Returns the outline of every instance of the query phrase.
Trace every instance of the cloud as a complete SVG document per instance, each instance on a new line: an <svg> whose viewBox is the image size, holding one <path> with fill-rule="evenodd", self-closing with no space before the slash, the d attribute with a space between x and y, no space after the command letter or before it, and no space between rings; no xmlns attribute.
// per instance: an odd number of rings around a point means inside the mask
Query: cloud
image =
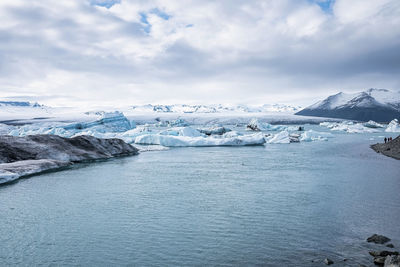
<svg viewBox="0 0 400 267"><path fill-rule="evenodd" d="M377 87L399 90L400 86L400 3L396 0L312 0L277 0L250 1L239 0L203 1L120 0L60 1L40 0L2 0L0 4L0 14L2 21L0 28L0 91L3 97L27 95L53 105L75 105L85 103L89 105L110 104L116 105L150 103L249 103L288 102L304 104L337 91L358 91L364 88Z"/></svg>

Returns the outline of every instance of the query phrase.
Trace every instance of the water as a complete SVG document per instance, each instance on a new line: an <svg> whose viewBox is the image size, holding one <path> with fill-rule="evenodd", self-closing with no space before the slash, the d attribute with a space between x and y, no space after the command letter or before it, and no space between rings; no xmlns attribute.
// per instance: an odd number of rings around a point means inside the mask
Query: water
<svg viewBox="0 0 400 267"><path fill-rule="evenodd" d="M354 266L358 263L371 264L373 259L368 254L369 249L385 247L368 243L364 240L375 232L391 237L396 247L400 248L400 162L375 153L367 146L383 134L337 134L330 141L259 147L227 147L181 148L143 153L137 156L78 166L62 171L35 176L0 188L0 265L70 265L93 266L132 265L136 266L213 265L318 266L325 257L333 258L336 266Z"/></svg>

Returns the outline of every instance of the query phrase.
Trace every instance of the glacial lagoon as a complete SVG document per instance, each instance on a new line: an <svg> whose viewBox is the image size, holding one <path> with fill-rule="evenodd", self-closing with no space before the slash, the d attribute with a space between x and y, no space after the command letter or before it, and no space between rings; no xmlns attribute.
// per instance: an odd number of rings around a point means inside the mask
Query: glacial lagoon
<svg viewBox="0 0 400 267"><path fill-rule="evenodd" d="M400 162L376 153L368 146L391 134L381 132L356 134L334 132L334 137L326 141L305 142L286 144L266 144L262 146L227 147L186 147L157 151L144 152L140 155L87 164L78 164L64 170L30 177L0 187L0 265L17 265L142 266L262 265L267 266L323 266L322 260L327 257L333 260L337 266L371 265L372 259L367 250L385 247L367 243L366 238L375 233L389 236L396 248L400 248ZM323 127L306 125L306 129L330 131Z"/></svg>

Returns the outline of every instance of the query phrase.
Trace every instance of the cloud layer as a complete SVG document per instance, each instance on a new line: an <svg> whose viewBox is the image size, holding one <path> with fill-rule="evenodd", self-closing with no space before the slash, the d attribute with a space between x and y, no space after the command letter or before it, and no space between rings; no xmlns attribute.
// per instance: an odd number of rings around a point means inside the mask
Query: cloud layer
<svg viewBox="0 0 400 267"><path fill-rule="evenodd" d="M1 97L27 98L53 105L116 105L154 103L250 103L258 104L274 102L304 104L338 91L359 91L365 88L376 87L400 90L400 2L396 0L262 0L258 1L232 0L211 1L203 0L170 1L152 0L57 0L1 0L0 5L0 85Z"/></svg>

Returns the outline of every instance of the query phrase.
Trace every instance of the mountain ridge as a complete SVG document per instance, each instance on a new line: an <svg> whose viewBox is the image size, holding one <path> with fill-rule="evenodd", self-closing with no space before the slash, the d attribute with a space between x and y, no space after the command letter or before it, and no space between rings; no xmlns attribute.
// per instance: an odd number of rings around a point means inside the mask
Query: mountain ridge
<svg viewBox="0 0 400 267"><path fill-rule="evenodd" d="M337 118L364 121L372 120L380 122L388 122L395 118L400 118L400 92L382 89L371 88L361 92L352 94L348 94L341 92L337 94L329 96L325 99L317 102L294 114L296 115Z"/></svg>

